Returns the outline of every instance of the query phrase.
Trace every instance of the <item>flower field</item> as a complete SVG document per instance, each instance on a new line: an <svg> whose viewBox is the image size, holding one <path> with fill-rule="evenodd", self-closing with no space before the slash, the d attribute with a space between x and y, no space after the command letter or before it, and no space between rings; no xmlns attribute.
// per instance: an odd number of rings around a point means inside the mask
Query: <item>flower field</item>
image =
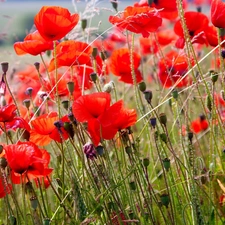
<svg viewBox="0 0 225 225"><path fill-rule="evenodd" d="M28 32L24 31L26 38L12 42L13 56L1 56L0 107L0 223L10 225L22 224L27 225L69 224L82 225L150 225L181 225L225 225L225 126L225 3L221 0L196 0L192 1L180 0L143 0L123 3L122 10L120 1L107 1L107 7L94 7L102 2L92 0L84 3L85 7L77 9L78 1L72 1L70 8L54 5L42 5L33 18L34 27ZM111 25L102 31L100 23L101 19ZM93 26L92 21L99 21L98 26ZM27 56L27 62L22 61Z"/></svg>

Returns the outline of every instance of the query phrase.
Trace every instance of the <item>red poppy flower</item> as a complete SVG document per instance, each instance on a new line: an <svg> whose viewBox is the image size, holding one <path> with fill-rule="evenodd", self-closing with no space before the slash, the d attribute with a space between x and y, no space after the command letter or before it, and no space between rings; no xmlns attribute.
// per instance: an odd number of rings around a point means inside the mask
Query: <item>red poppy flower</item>
<svg viewBox="0 0 225 225"><path fill-rule="evenodd" d="M36 27L40 34L45 40L52 41L58 40L62 38L72 30L77 24L79 19L79 15L77 14L73 14L71 15L69 11L65 8L64 8L57 6L43 6L39 12L34 18L34 23Z"/></svg>
<svg viewBox="0 0 225 225"><path fill-rule="evenodd" d="M76 119L80 122L86 122L92 119L94 119L98 118L108 107L109 109L111 97L109 93L105 93L101 92L99 93L95 93L87 95L82 96L80 97L73 103L72 108L73 113Z"/></svg>
<svg viewBox="0 0 225 225"><path fill-rule="evenodd" d="M195 133L197 134L198 133L207 129L208 129L209 123L208 125L208 121L207 121L205 116L203 115L200 116L200 117L195 120L191 122L190 130Z"/></svg>
<svg viewBox="0 0 225 225"><path fill-rule="evenodd" d="M42 150L37 147L34 143L28 142L18 142L20 143L4 146L5 152L5 156L7 160L9 166L11 170L12 179L13 183L20 183L18 179L20 178L21 180L21 174L23 177L22 179L26 179L26 176L28 176L30 180L36 177L41 177L49 175L52 171L52 169L48 168L49 160L50 162L50 157L49 153L45 150Z"/></svg>
<svg viewBox="0 0 225 225"><path fill-rule="evenodd" d="M127 83L132 84L133 82L131 71L130 60L130 54L129 49L123 48L121 49L115 50L112 54L110 58L110 62L109 66L111 71L114 75L119 76L119 80L124 82ZM133 65L136 76L136 80L138 84L141 80L142 82L142 76L138 68L140 64L141 59L140 55L135 52L133 54Z"/></svg>
<svg viewBox="0 0 225 225"><path fill-rule="evenodd" d="M88 131L90 135L95 146L99 144L100 140L103 139L109 140L113 138L118 131L126 128L132 125L136 122L137 116L135 111L126 109L123 106L123 102L119 101L114 104L110 107L110 94L106 93L96 93L88 95L82 96L74 102L72 107L73 113L76 119L81 122L88 122Z"/></svg>
<svg viewBox="0 0 225 225"><path fill-rule="evenodd" d="M211 5L211 18L212 24L216 27L221 28L225 28L225 3L221 0L212 0Z"/></svg>
<svg viewBox="0 0 225 225"><path fill-rule="evenodd" d="M208 44L205 33L206 28L207 29L209 22L207 16L202 13L198 12L185 12L185 14L184 15L188 31L192 41L192 43L207 44ZM179 20L175 23L174 28L174 32L181 37L177 40L176 45L177 48L183 48L185 43L184 33L183 30L181 22L181 20Z"/></svg>
<svg viewBox="0 0 225 225"><path fill-rule="evenodd" d="M56 48L56 54L57 68L64 66L68 66L70 67L75 65L90 64L90 56L92 52L92 48L87 43L70 40L69 41L65 41L60 43ZM49 71L53 71L55 69L55 59L53 58L50 62L48 69Z"/></svg>
<svg viewBox="0 0 225 225"><path fill-rule="evenodd" d="M174 85L177 87L184 87L190 84L191 80L187 75L184 79L183 77L186 73L188 70L188 65L187 56L183 54L184 55L178 55L178 53L174 51L171 51L162 59L159 62L159 73L158 75L161 82L165 88L169 88L173 86Z"/></svg>
<svg viewBox="0 0 225 225"><path fill-rule="evenodd" d="M30 132L30 141L40 146L44 146L49 144L51 140L54 140L58 142L61 142L69 138L69 136L63 126L63 122L69 122L69 120L67 116L60 119L59 120L57 113L53 112L49 114L45 114L31 121L31 124L33 128Z"/></svg>
<svg viewBox="0 0 225 225"><path fill-rule="evenodd" d="M148 54L154 54L158 52L158 46L155 40L149 39L151 38L146 38L140 37L139 40L141 50L141 54L145 55Z"/></svg>
<svg viewBox="0 0 225 225"><path fill-rule="evenodd" d="M177 38L176 37L176 36L173 30L165 29L167 30L164 30L157 32L157 38L160 45L164 46L168 45Z"/></svg>
<svg viewBox="0 0 225 225"><path fill-rule="evenodd" d="M135 33L140 33L144 36L142 37L147 37L149 36L151 32L155 32L161 25L162 23L162 19L159 14L157 10L155 8L145 7L136 7L128 6L121 15L114 16L110 16L109 18L109 22L115 25L122 30L125 29Z"/></svg>
<svg viewBox="0 0 225 225"><path fill-rule="evenodd" d="M23 42L18 42L14 43L14 49L17 55L19 55L30 54L35 56L44 52L48 50L52 50L53 48L53 42L51 41L47 41L40 35L38 31L35 31L35 32L28 34L25 38Z"/></svg>
<svg viewBox="0 0 225 225"><path fill-rule="evenodd" d="M0 122L9 122L13 120L16 115L16 111L17 109L15 105L16 104L10 104L5 106L4 106L0 108Z"/></svg>

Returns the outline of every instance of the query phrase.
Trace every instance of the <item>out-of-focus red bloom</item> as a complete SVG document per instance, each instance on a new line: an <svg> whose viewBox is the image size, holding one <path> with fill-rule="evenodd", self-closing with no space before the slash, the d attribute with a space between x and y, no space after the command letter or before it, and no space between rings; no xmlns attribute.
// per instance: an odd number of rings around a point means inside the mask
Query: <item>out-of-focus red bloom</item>
<svg viewBox="0 0 225 225"><path fill-rule="evenodd" d="M203 115L200 116L195 120L191 122L190 130L195 133L197 134L198 133L207 129L208 129L209 123L208 125L208 121L207 121L205 116Z"/></svg>
<svg viewBox="0 0 225 225"><path fill-rule="evenodd" d="M118 216L116 212L113 212L111 216L111 221L113 225L122 225L120 224L125 225L129 225L127 224L129 223L125 222L126 218L123 212L120 212Z"/></svg>
<svg viewBox="0 0 225 225"><path fill-rule="evenodd" d="M53 48L53 42L51 41L47 41L40 35L38 31L35 31L35 32L28 34L25 38L23 42L18 42L14 43L14 49L17 55L19 55L30 54L35 56L44 52L48 50L52 50Z"/></svg>
<svg viewBox="0 0 225 225"><path fill-rule="evenodd" d="M64 66L68 66L70 67L76 65L89 64L90 66L90 56L92 52L92 47L87 44L87 43L70 40L69 41L65 41L60 43L56 48L56 56L57 68ZM48 69L49 71L53 71L55 69L55 59L53 58L50 62Z"/></svg>
<svg viewBox="0 0 225 225"><path fill-rule="evenodd" d="M13 183L19 183L19 177L21 181L21 177L22 175L22 180L26 180L26 175L29 179L33 179L37 177L41 177L49 175L52 171L52 169L48 168L49 160L50 162L50 157L49 153L45 150L42 150L37 147L34 143L28 142L18 142L20 143L4 146L5 152L5 156L7 160L9 166L11 170L12 180Z"/></svg>
<svg viewBox="0 0 225 225"><path fill-rule="evenodd" d="M164 1L166 0L153 0L150 6L155 8L159 10L159 13L161 17L171 20L173 20L177 18L178 14L176 0ZM134 4L134 6L139 7L144 7L149 6L148 0L140 0L140 1ZM184 8L186 4L186 1L183 1L183 6Z"/></svg>
<svg viewBox="0 0 225 225"><path fill-rule="evenodd" d="M49 179L51 178L48 179L46 175L45 177L39 178L35 178L34 180L37 187L40 188L40 186L43 187L43 185L46 190L50 185Z"/></svg>
<svg viewBox="0 0 225 225"><path fill-rule="evenodd" d="M119 101L114 104L110 107L110 94L106 93L95 93L93 94L87 95L79 97L73 104L72 108L75 118L80 122L88 122L88 131L90 134L94 145L97 146L102 138L103 139L109 140L113 138L118 131L126 128L133 125L137 121L137 116L135 111L126 109L123 106L123 102Z"/></svg>
<svg viewBox="0 0 225 225"><path fill-rule="evenodd" d="M221 0L212 0L211 5L211 20L213 25L218 28L225 28L225 2L224 2Z"/></svg>
<svg viewBox="0 0 225 225"><path fill-rule="evenodd" d="M162 19L159 14L157 10L155 8L145 7L136 7L128 6L121 15L114 16L110 16L109 18L109 22L115 25L119 28L123 30L125 29L135 33L142 34L143 37L147 37L149 36L151 32L155 32L161 25L162 23Z"/></svg>
<svg viewBox="0 0 225 225"><path fill-rule="evenodd" d="M205 33L205 31L208 27L209 21L206 15L202 13L198 12L193 12L189 11L191 12L185 12L184 16L189 33L192 43L207 44L208 44ZM175 23L174 27L174 31L180 38L177 40L176 45L177 48L183 48L185 44L185 39L183 30L181 22L181 20L179 20Z"/></svg>
<svg viewBox="0 0 225 225"><path fill-rule="evenodd" d="M145 38L141 37L140 36L139 41L141 49L141 54L145 55L148 54L154 54L158 52L158 46L155 40L149 38Z"/></svg>
<svg viewBox="0 0 225 225"><path fill-rule="evenodd" d="M9 122L13 120L16 115L16 111L17 109L15 105L16 104L8 104L8 105L1 107L0 108L0 122Z"/></svg>
<svg viewBox="0 0 225 225"><path fill-rule="evenodd" d="M122 49L115 50L112 54L110 58L110 62L109 66L111 71L115 76L119 76L119 80L124 82L126 83L133 84L132 73L131 75L130 56L129 49L125 48L120 48ZM133 54L133 65L137 83L140 83L138 82L142 81L142 77L141 73L138 69L138 68L140 65L141 58L140 55L135 52Z"/></svg>
<svg viewBox="0 0 225 225"><path fill-rule="evenodd" d="M77 14L73 14L71 15L69 11L65 8L64 8L57 6L43 6L39 12L34 18L34 23L41 36L46 40L53 41L58 40L62 38L72 30L77 24L79 20L79 15Z"/></svg>
<svg viewBox="0 0 225 225"><path fill-rule="evenodd" d="M167 30L162 30L157 32L157 36L159 44L163 46L169 45L170 43L176 39L176 36L173 30L165 29Z"/></svg>
<svg viewBox="0 0 225 225"><path fill-rule="evenodd" d="M69 122L69 120L67 116L63 117L64 118L59 119L57 113L53 112L49 114L45 114L31 121L31 124L33 128L30 132L30 141L40 146L44 146L50 143L51 140L54 140L60 143L69 138L69 136L66 130L64 129L63 124L65 122Z"/></svg>
<svg viewBox="0 0 225 225"><path fill-rule="evenodd" d="M188 70L188 65L187 56L183 54L181 55L174 51L170 51L172 52L167 53L164 58L159 61L159 73L158 75L160 80L162 84L165 88L169 88L175 85L175 86L179 88L184 87L190 84L191 83L191 79L187 76L183 77L186 73Z"/></svg>

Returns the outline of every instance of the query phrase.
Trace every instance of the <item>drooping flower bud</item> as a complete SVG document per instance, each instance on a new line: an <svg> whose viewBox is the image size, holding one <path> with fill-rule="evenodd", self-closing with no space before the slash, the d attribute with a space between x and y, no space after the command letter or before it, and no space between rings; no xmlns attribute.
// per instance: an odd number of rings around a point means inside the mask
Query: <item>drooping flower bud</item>
<svg viewBox="0 0 225 225"><path fill-rule="evenodd" d="M166 158L162 160L163 164L164 167L167 172L169 171L170 167L170 159Z"/></svg>
<svg viewBox="0 0 225 225"><path fill-rule="evenodd" d="M165 127L167 122L167 117L165 113L161 113L159 116L159 119L160 123L164 125Z"/></svg>
<svg viewBox="0 0 225 225"><path fill-rule="evenodd" d="M152 96L153 98L152 91L147 90L143 92L144 94L144 96L146 100L149 104L151 104Z"/></svg>
<svg viewBox="0 0 225 225"><path fill-rule="evenodd" d="M95 83L97 80L97 74L94 72L90 74L90 79Z"/></svg>
<svg viewBox="0 0 225 225"><path fill-rule="evenodd" d="M170 201L169 195L167 194L162 194L160 197L160 198L162 205L163 205L167 208L168 208Z"/></svg>
<svg viewBox="0 0 225 225"><path fill-rule="evenodd" d="M146 83L143 81L139 83L138 86L139 90L142 92L144 92L146 89Z"/></svg>

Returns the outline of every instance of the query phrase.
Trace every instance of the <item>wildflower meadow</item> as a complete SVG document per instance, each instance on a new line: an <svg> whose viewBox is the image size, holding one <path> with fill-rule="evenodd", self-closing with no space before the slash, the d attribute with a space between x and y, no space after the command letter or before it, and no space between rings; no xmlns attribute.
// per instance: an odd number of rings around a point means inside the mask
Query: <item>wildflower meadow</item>
<svg viewBox="0 0 225 225"><path fill-rule="evenodd" d="M24 31L25 39L16 41L12 45L14 58L22 61L16 63L8 56L6 61L1 61L0 102L0 224L5 225L90 225L225 225L225 54L225 2L221 0L145 0L126 2L127 6L119 11L120 0L91 0L85 2L86 6L82 11L77 9L78 1L73 0L70 7L42 5L33 19L34 25L30 31ZM110 27L103 30L93 27L91 22L101 20L101 15L95 8L96 3L100 4L105 1L109 2L109 8L102 8L106 13ZM24 56L39 57L35 63L23 63Z"/></svg>

